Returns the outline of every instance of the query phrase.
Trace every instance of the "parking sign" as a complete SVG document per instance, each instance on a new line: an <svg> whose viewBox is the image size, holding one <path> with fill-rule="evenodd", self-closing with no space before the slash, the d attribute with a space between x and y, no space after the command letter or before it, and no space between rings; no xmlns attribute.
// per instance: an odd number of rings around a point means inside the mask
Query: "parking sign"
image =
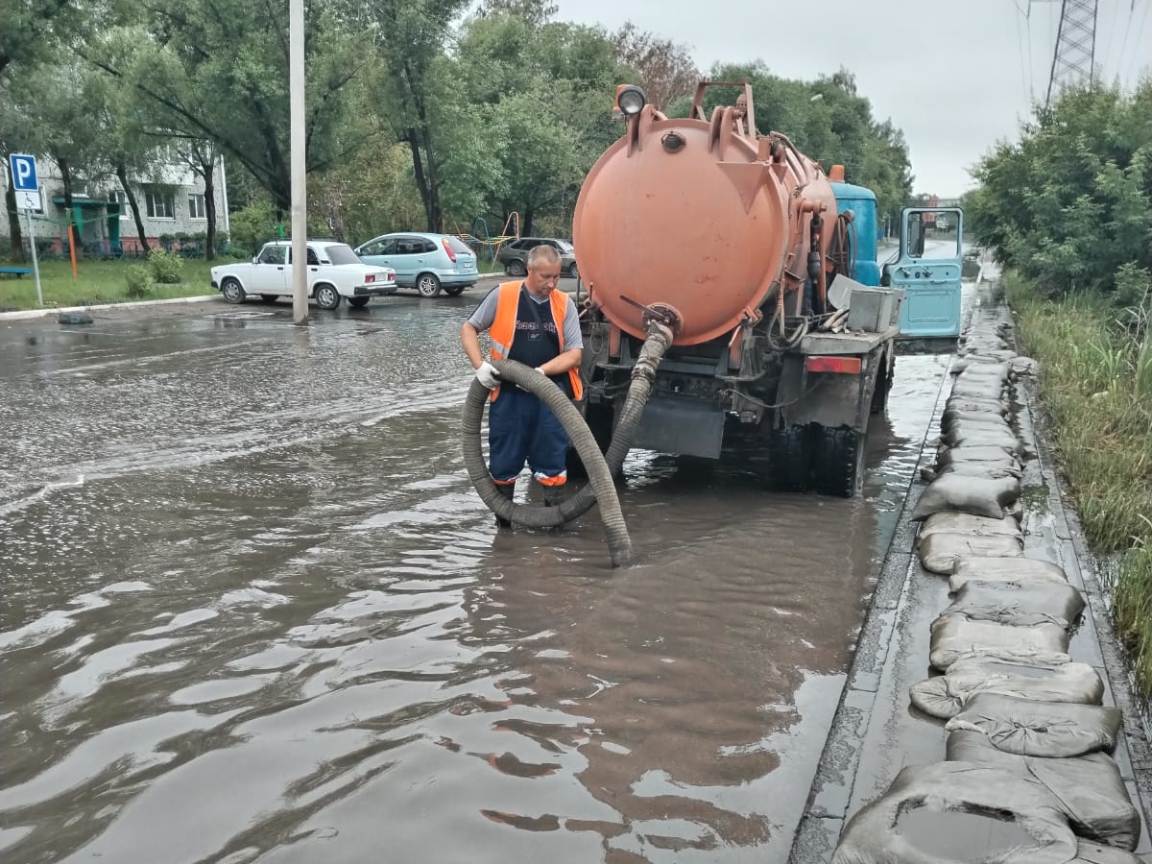
<svg viewBox="0 0 1152 864"><path fill-rule="evenodd" d="M38 185L36 159L33 154L10 154L10 175L12 179L13 189L18 192L38 190Z"/></svg>

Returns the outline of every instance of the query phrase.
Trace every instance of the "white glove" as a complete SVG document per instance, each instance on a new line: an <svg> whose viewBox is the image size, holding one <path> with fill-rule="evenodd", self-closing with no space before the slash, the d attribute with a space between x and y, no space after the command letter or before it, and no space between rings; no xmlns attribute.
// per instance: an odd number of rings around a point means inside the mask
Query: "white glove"
<svg viewBox="0 0 1152 864"><path fill-rule="evenodd" d="M491 363L484 361L476 370L476 379L486 388L490 390L499 386L500 382L499 373Z"/></svg>
<svg viewBox="0 0 1152 864"><path fill-rule="evenodd" d="M535 371L542 375L545 375L547 378L546 374L543 369L543 366L539 366L535 368L534 372Z"/></svg>

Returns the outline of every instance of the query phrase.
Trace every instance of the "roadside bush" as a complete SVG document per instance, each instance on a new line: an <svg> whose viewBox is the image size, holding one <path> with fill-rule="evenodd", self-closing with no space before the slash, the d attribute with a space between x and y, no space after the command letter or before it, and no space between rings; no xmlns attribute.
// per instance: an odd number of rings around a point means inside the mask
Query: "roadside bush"
<svg viewBox="0 0 1152 864"><path fill-rule="evenodd" d="M277 224L275 210L269 202L258 201L230 215L230 226L231 230L230 241L232 247L242 253L241 257L247 257L255 254L265 242L275 237Z"/></svg>
<svg viewBox="0 0 1152 864"><path fill-rule="evenodd" d="M148 268L152 279L156 282L162 284L179 284L182 280L183 262L178 255L162 249L153 249L148 256Z"/></svg>
<svg viewBox="0 0 1152 864"><path fill-rule="evenodd" d="M1152 256L1152 122L1152 79L1147 79L1129 95L1114 87L1095 86L1070 90L1049 108L1037 107L1033 118L1022 127L1019 142L998 144L972 171L980 186L967 196L968 215L979 244L992 248L998 260L1017 269L1049 298L1088 292L1121 307L1137 303L1146 287Z"/></svg>
<svg viewBox="0 0 1152 864"><path fill-rule="evenodd" d="M133 265L126 270L126 296L133 299L142 299L152 295L154 287L152 276L148 267L144 265Z"/></svg>

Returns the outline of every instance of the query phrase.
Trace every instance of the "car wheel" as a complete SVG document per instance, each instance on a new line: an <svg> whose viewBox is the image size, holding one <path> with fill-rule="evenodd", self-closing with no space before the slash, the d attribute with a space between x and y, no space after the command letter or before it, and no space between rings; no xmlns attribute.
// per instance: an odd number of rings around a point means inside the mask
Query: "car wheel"
<svg viewBox="0 0 1152 864"><path fill-rule="evenodd" d="M365 307L368 303L371 297L355 297L348 300L350 306L357 309Z"/></svg>
<svg viewBox="0 0 1152 864"><path fill-rule="evenodd" d="M261 299L264 303L271 304L275 303L278 299L278 295L272 294L261 294Z"/></svg>
<svg viewBox="0 0 1152 864"><path fill-rule="evenodd" d="M231 278L227 278L222 282L221 291L226 302L233 304L242 304L246 298L246 293L238 280Z"/></svg>
<svg viewBox="0 0 1152 864"><path fill-rule="evenodd" d="M446 286L442 289L447 295L452 297L459 296L464 291L467 286L461 285L455 286Z"/></svg>
<svg viewBox="0 0 1152 864"><path fill-rule="evenodd" d="M315 290L315 299L318 306L323 309L328 310L335 310L340 304L341 300L341 296L334 286L325 284L318 286Z"/></svg>
<svg viewBox="0 0 1152 864"><path fill-rule="evenodd" d="M428 298L432 298L438 295L441 290L441 286L439 278L435 274L429 273L421 273L416 280L416 287L419 294L423 297Z"/></svg>
<svg viewBox="0 0 1152 864"><path fill-rule="evenodd" d="M514 260L509 262L505 268L507 275L521 277L526 276L527 272L526 266L524 262L519 260Z"/></svg>
<svg viewBox="0 0 1152 864"><path fill-rule="evenodd" d="M573 279L579 279L579 274L578 265L574 262L570 267L568 272L568 276Z"/></svg>

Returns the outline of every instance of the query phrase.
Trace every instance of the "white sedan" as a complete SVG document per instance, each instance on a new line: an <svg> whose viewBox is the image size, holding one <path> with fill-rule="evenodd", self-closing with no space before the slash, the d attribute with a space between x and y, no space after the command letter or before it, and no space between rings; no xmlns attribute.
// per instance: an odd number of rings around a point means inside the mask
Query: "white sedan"
<svg viewBox="0 0 1152 864"><path fill-rule="evenodd" d="M308 293L322 309L337 309L344 297L355 309L365 306L373 296L382 296L397 293L397 285L394 270L364 264L347 244L323 241L307 241ZM292 280L291 241L268 242L251 261L216 266L211 268L211 285L220 291L227 302L235 304L243 303L249 295L259 295L265 302L274 303L279 297L292 295Z"/></svg>

